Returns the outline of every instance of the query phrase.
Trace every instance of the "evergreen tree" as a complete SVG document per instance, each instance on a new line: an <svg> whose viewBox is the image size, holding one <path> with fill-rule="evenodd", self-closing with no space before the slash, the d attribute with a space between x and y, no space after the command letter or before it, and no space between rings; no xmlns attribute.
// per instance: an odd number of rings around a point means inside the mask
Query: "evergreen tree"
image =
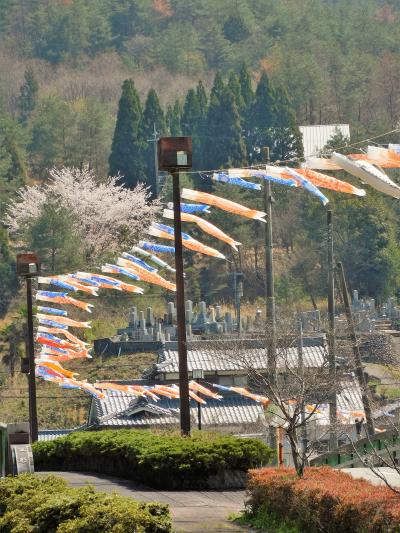
<svg viewBox="0 0 400 533"><path fill-rule="evenodd" d="M271 140L271 128L276 124L276 110L275 91L270 82L267 73L263 72L256 89L255 97L250 112L250 119L248 125L248 131L246 135L246 141L249 158L251 163L263 160L262 147L270 146Z"/></svg>
<svg viewBox="0 0 400 533"><path fill-rule="evenodd" d="M27 171L26 166L22 152L18 145L15 137L11 133L6 135L3 142L6 153L9 155L10 162L5 176L8 181L17 180L24 182L27 176Z"/></svg>
<svg viewBox="0 0 400 533"><path fill-rule="evenodd" d="M224 81L221 72L217 71L214 80L213 86L211 90L210 99L210 101L212 97L220 98L225 87Z"/></svg>
<svg viewBox="0 0 400 533"><path fill-rule="evenodd" d="M240 166L246 164L246 147L241 133L240 118L236 104L234 95L230 89L226 87L221 94L219 100L214 96L211 97L210 105L208 111L206 149L205 151L207 168L214 169L231 166Z"/></svg>
<svg viewBox="0 0 400 533"><path fill-rule="evenodd" d="M182 135L192 136L193 150L193 168L197 169L201 168L203 164L202 149L201 129L202 119L200 103L195 90L190 88L185 99L181 121Z"/></svg>
<svg viewBox="0 0 400 533"><path fill-rule="evenodd" d="M24 75L24 82L20 89L20 95L18 99L18 106L20 114L19 120L22 124L26 124L37 104L39 87L38 83L33 70L31 67L28 67Z"/></svg>
<svg viewBox="0 0 400 533"><path fill-rule="evenodd" d="M156 195L156 182L154 158L154 143L148 141L154 137L154 127L158 135L163 136L167 130L164 114L159 101L158 95L154 89L150 89L146 101L140 129L140 134L143 144L142 156L145 166L145 171L147 178L147 182L150 186L152 195L154 198Z"/></svg>
<svg viewBox="0 0 400 533"><path fill-rule="evenodd" d="M0 227L0 318L7 312L8 306L11 300L16 293L18 288L18 282L16 274L15 263L11 255L8 243L7 233L4 228Z"/></svg>
<svg viewBox="0 0 400 533"><path fill-rule="evenodd" d="M169 105L167 109L166 118L166 122L169 133L172 136L178 136L182 135L181 122L182 113L182 109L179 100L176 100L173 106Z"/></svg>
<svg viewBox="0 0 400 533"><path fill-rule="evenodd" d="M239 81L241 89L241 94L244 102L246 114L249 112L253 104L254 98L254 92L252 86L252 82L249 70L245 64L243 64L240 70L239 77Z"/></svg>
<svg viewBox="0 0 400 533"><path fill-rule="evenodd" d="M140 126L142 117L142 109L139 97L132 79L128 79L123 83L117 118L109 161L109 171L110 175L121 174L121 181L129 188L134 188L138 182L145 181L144 167L141 155L143 143L139 137Z"/></svg>
<svg viewBox="0 0 400 533"><path fill-rule="evenodd" d="M275 125L271 130L271 141L267 144L270 148L270 157L272 161L297 161L303 157L303 151L302 136L296 122L295 114L286 91L279 87L275 92L275 98L276 118Z"/></svg>
<svg viewBox="0 0 400 533"><path fill-rule="evenodd" d="M242 121L244 120L245 104L243 96L242 97L241 86L238 77L234 71L231 71L228 80L228 85L235 98L235 102L240 116Z"/></svg>
<svg viewBox="0 0 400 533"><path fill-rule="evenodd" d="M203 84L201 80L200 80L196 88L196 96L197 96L200 108L200 113L202 117L206 117L207 113L208 98Z"/></svg>

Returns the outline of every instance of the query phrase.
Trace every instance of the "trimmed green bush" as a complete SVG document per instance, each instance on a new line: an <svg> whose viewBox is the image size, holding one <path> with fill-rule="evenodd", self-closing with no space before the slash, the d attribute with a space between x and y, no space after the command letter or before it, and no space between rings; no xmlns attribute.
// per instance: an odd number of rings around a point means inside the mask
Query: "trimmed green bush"
<svg viewBox="0 0 400 533"><path fill-rule="evenodd" d="M171 489L180 488L208 488L208 477L228 472L247 472L248 469L265 465L269 462L272 452L265 444L255 439L243 439L223 435L204 432L195 432L191 438L181 437L178 433L172 432L157 433L144 430L109 430L97 432L77 432L53 441L35 443L33 447L35 464L38 469L72 470L97 472L115 475L141 482L157 488Z"/></svg>
<svg viewBox="0 0 400 533"><path fill-rule="evenodd" d="M0 480L0 533L109 533L172 533L171 521L167 504L139 503L130 498L95 492L91 486L77 489L68 487L63 479L53 476L41 476L29 474Z"/></svg>

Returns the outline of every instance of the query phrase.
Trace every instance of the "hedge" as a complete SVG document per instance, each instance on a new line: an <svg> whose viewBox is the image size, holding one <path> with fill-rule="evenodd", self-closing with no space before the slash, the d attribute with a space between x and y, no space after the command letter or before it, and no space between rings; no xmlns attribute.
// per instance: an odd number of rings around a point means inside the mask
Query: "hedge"
<svg viewBox="0 0 400 533"><path fill-rule="evenodd" d="M362 479L355 479L350 475L328 467L306 468L304 478L297 478L294 469L284 468L276 469L272 468L253 470L249 473L248 498L245 515L249 521L258 525L264 520L263 526L265 531L271 531L268 516L281 518L283 524L288 521L302 532L307 533L325 532L330 533L359 533L363 532L392 533L400 531L400 497L387 487L374 485Z"/></svg>
<svg viewBox="0 0 400 533"><path fill-rule="evenodd" d="M140 503L126 497L95 492L92 487L70 488L64 480L58 477L27 474L12 478L0 479L0 532L5 533L109 533L172 533L171 521L167 504Z"/></svg>
<svg viewBox="0 0 400 533"><path fill-rule="evenodd" d="M122 477L144 483L156 488L171 489L198 489L207 488L209 476L230 472L247 472L249 468L264 466L269 462L272 451L258 439L243 439L204 432L194 432L193 437L181 437L177 432L153 432L145 430L106 430L95 432L75 432L65 437L48 442L38 442L33 445L35 468L45 470L70 470L99 472Z"/></svg>

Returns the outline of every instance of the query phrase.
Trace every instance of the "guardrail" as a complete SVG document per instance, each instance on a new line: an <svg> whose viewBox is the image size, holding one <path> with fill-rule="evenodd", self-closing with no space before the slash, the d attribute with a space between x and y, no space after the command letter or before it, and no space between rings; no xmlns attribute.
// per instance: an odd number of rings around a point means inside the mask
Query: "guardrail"
<svg viewBox="0 0 400 533"><path fill-rule="evenodd" d="M379 463L379 458L373 456L379 455L379 457L386 458L391 454L395 463L400 457L400 436L398 431L393 429L377 434L370 438L364 438L352 443L346 444L335 451L329 452L313 458L310 461L310 466L319 466L328 465L334 468L351 468L365 466L359 457L371 455L371 459L374 463Z"/></svg>

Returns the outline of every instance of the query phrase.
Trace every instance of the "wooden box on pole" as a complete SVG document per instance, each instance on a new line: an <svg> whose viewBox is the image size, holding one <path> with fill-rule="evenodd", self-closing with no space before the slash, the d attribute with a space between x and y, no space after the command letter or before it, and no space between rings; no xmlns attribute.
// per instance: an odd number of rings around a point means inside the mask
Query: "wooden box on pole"
<svg viewBox="0 0 400 533"><path fill-rule="evenodd" d="M172 174L173 180L174 229L176 285L177 322L178 338L179 373L180 408L180 422L182 435L190 436L190 410L187 353L186 328L183 264L181 218L180 178L179 171L191 168L192 162L192 141L191 137L165 137L158 140L158 155L159 169L168 171Z"/></svg>

